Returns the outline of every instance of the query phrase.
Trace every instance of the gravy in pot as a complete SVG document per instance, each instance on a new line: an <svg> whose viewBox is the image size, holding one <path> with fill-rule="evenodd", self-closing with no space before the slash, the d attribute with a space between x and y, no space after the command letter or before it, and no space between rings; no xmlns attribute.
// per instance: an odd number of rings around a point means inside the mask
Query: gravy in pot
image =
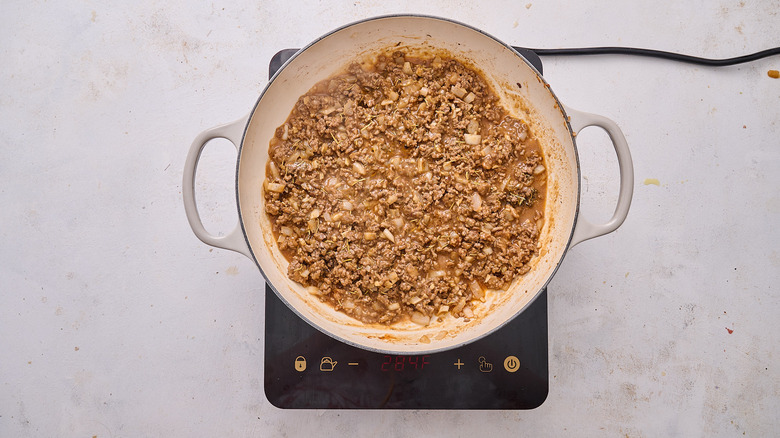
<svg viewBox="0 0 780 438"><path fill-rule="evenodd" d="M528 272L530 259L537 254L539 233L543 225L547 174L543 152L524 122L509 115L481 75L456 60L443 57L417 58L395 51L378 57L373 64L352 63L344 73L322 81L299 99L285 123L277 129L269 147L269 161L264 184L265 205L279 248L289 262L287 275L336 308L363 322L388 324L407 319L423 325L448 313L462 318L472 318L471 302L508 288L515 278Z"/></svg>

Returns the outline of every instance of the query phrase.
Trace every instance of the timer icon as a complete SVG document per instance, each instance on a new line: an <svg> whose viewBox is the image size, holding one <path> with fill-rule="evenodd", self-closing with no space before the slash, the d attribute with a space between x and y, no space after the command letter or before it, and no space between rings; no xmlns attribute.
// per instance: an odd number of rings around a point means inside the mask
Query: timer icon
<svg viewBox="0 0 780 438"><path fill-rule="evenodd" d="M507 371L512 373L516 372L519 368L520 366L520 362L518 358L514 356L507 356L504 362L504 366L506 370Z"/></svg>

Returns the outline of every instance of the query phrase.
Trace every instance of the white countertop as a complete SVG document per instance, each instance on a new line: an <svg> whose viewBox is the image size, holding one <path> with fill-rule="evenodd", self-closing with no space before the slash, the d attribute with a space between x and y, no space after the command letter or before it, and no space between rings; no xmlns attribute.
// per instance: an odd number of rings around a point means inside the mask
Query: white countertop
<svg viewBox="0 0 780 438"><path fill-rule="evenodd" d="M780 57L719 69L635 57L543 58L545 76L564 104L612 118L622 127L632 151L636 175L634 199L628 219L617 232L574 247L549 287L549 398L533 411L284 411L270 405L263 394L263 280L254 263L239 254L207 247L194 237L184 215L181 191L182 168L189 145L200 131L246 114L265 85L269 58L281 48L301 46L333 28L361 18L395 12L427 13L456 19L486 30L510 44L532 47L619 45L661 49L715 58L735 56L780 45L780 1L646 2L638 6L625 1L547 2L348 1L312 3L289 1L209 3L140 1L108 7L94 2L13 2L5 4L0 36L0 335L0 436L136 437L153 436L770 436L780 430L780 288L775 281L780 277L780 80L767 77L768 69L780 69ZM214 232L230 230L236 219L232 184L236 153L228 141L216 141L206 149L198 174L197 193L207 227ZM617 164L605 134L591 128L578 137L584 177L583 213L599 221L608 218L617 196Z"/></svg>

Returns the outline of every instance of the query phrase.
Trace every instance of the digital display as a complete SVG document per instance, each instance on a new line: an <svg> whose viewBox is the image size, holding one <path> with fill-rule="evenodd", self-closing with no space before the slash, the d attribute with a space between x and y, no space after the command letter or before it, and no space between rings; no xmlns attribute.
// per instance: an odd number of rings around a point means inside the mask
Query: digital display
<svg viewBox="0 0 780 438"><path fill-rule="evenodd" d="M401 372L407 370L423 370L425 366L429 364L430 355L417 356L395 355L385 355L381 367L381 371L386 372L392 371Z"/></svg>

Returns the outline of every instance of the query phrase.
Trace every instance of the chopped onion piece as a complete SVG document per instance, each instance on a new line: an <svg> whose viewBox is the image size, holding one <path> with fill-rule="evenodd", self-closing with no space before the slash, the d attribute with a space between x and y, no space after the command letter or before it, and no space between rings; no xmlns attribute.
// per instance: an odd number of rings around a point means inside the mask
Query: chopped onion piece
<svg viewBox="0 0 780 438"><path fill-rule="evenodd" d="M483 248L483 253L487 255L491 255L493 252L493 251L492 247L487 246Z"/></svg>
<svg viewBox="0 0 780 438"><path fill-rule="evenodd" d="M282 140L286 141L289 137L289 125L285 123L281 139Z"/></svg>
<svg viewBox="0 0 780 438"><path fill-rule="evenodd" d="M310 212L310 219L315 219L321 216L321 210L316 208Z"/></svg>
<svg viewBox="0 0 780 438"><path fill-rule="evenodd" d="M515 210L511 206L507 205L502 212L505 219L510 221L517 217L517 214Z"/></svg>
<svg viewBox="0 0 780 438"><path fill-rule="evenodd" d="M329 222L333 219L332 218L329 212L327 212L327 211L323 213L322 216L325 221Z"/></svg>
<svg viewBox="0 0 780 438"><path fill-rule="evenodd" d="M387 239L394 243L395 241L395 239L393 235L390 231L389 229L385 228L383 231L383 236Z"/></svg>
<svg viewBox="0 0 780 438"><path fill-rule="evenodd" d="M520 140L520 141L524 141L528 138L528 134L526 130L522 130L518 136Z"/></svg>
<svg viewBox="0 0 780 438"><path fill-rule="evenodd" d="M428 165L425 159L421 158L420 157L417 161L417 169L419 173L426 172L424 171L428 170Z"/></svg>
<svg viewBox="0 0 780 438"><path fill-rule="evenodd" d="M465 317L469 318L473 318L474 316L474 314L471 308L469 307L467 307L463 309L463 313Z"/></svg>
<svg viewBox="0 0 780 438"><path fill-rule="evenodd" d="M437 313L439 314L448 312L449 308L449 306L445 305L441 305L438 310Z"/></svg>
<svg viewBox="0 0 780 438"><path fill-rule="evenodd" d="M348 211L352 211L354 207L352 203L349 201L346 200L342 202L342 209Z"/></svg>
<svg viewBox="0 0 780 438"><path fill-rule="evenodd" d="M356 162L353 163L353 168L357 173L361 175L365 175L366 174L366 170L362 163Z"/></svg>
<svg viewBox="0 0 780 438"><path fill-rule="evenodd" d="M465 103L471 103L475 100L476 96L473 92L469 92L463 99Z"/></svg>
<svg viewBox="0 0 780 438"><path fill-rule="evenodd" d="M398 198L397 194L394 193L389 196L388 195L387 202L389 206L398 200Z"/></svg>
<svg viewBox="0 0 780 438"><path fill-rule="evenodd" d="M477 134L465 134L464 137L465 142L470 145L476 145L481 143L481 135Z"/></svg>
<svg viewBox="0 0 780 438"><path fill-rule="evenodd" d="M456 314L460 313L463 309L466 303L466 299L465 298L461 298L457 304L452 310L451 313Z"/></svg>
<svg viewBox="0 0 780 438"><path fill-rule="evenodd" d="M390 90L388 93L388 97L391 101L395 101L399 98L399 94L393 90Z"/></svg>
<svg viewBox="0 0 780 438"><path fill-rule="evenodd" d="M471 197L472 208L476 211L480 211L482 204L482 199L478 192L474 192Z"/></svg>
<svg viewBox="0 0 780 438"><path fill-rule="evenodd" d="M355 308L355 305L353 301L351 300L344 300L342 303L342 307L345 309L350 310Z"/></svg>
<svg viewBox="0 0 780 438"><path fill-rule="evenodd" d="M280 193L284 191L285 185L286 184L278 183L274 183L268 182L266 179L266 190L273 192Z"/></svg>
<svg viewBox="0 0 780 438"><path fill-rule="evenodd" d="M404 92L408 95L410 95L419 90L421 86L418 82L413 82L403 87Z"/></svg>
<svg viewBox="0 0 780 438"><path fill-rule="evenodd" d="M476 120L471 120L467 126L467 132L471 134L475 134L479 131L480 125L478 121Z"/></svg>
<svg viewBox="0 0 780 438"><path fill-rule="evenodd" d="M372 240L376 239L376 233L372 232L364 232L364 236L363 234L364 240Z"/></svg>
<svg viewBox="0 0 780 438"><path fill-rule="evenodd" d="M485 293L484 291L476 280L472 280L469 284L469 288L472 293L472 295L476 298L481 299L484 297Z"/></svg>
<svg viewBox="0 0 780 438"><path fill-rule="evenodd" d="M420 94L423 96L427 96L429 92L429 89L427 87L424 87L420 88Z"/></svg>
<svg viewBox="0 0 780 438"><path fill-rule="evenodd" d="M411 316L411 321L419 325L425 326L429 324L430 322L430 317L426 316L419 312L413 312Z"/></svg>
<svg viewBox="0 0 780 438"><path fill-rule="evenodd" d="M545 171L545 167L544 166L540 164L535 167L533 172L536 176L537 175Z"/></svg>
<svg viewBox="0 0 780 438"><path fill-rule="evenodd" d="M388 275L388 279L391 284L392 284L396 283L399 279L398 273L392 272Z"/></svg>
<svg viewBox="0 0 780 438"><path fill-rule="evenodd" d="M410 304L415 305L421 301L422 301L422 297L418 296L414 296L409 300Z"/></svg>
<svg viewBox="0 0 780 438"><path fill-rule="evenodd" d="M269 167L270 171L274 179L279 179L280 177L280 172L278 167L275 162L271 161L270 160Z"/></svg>
<svg viewBox="0 0 780 438"><path fill-rule="evenodd" d="M392 311L397 310L400 308L400 304L396 302L397 303L391 303L387 308L387 309Z"/></svg>
<svg viewBox="0 0 780 438"><path fill-rule="evenodd" d="M306 289L309 293L314 295L318 295L320 294L320 290L317 287L313 286L308 286Z"/></svg>
<svg viewBox="0 0 780 438"><path fill-rule="evenodd" d="M459 98L463 98L466 94L467 92L468 91L463 88L455 86L451 86L451 92Z"/></svg>
<svg viewBox="0 0 780 438"><path fill-rule="evenodd" d="M406 61L405 63L404 61L402 72L408 75L414 74L413 73L410 62Z"/></svg>
<svg viewBox="0 0 780 438"><path fill-rule="evenodd" d="M392 222L395 227L400 229L401 228L404 226L404 219L400 217L392 219Z"/></svg>
<svg viewBox="0 0 780 438"><path fill-rule="evenodd" d="M447 271L443 270L433 270L435 271L430 271L428 274L428 278L431 279L437 279L445 276Z"/></svg>
<svg viewBox="0 0 780 438"><path fill-rule="evenodd" d="M293 232L292 228L288 227L281 227L280 229L280 233L287 236L293 236Z"/></svg>

